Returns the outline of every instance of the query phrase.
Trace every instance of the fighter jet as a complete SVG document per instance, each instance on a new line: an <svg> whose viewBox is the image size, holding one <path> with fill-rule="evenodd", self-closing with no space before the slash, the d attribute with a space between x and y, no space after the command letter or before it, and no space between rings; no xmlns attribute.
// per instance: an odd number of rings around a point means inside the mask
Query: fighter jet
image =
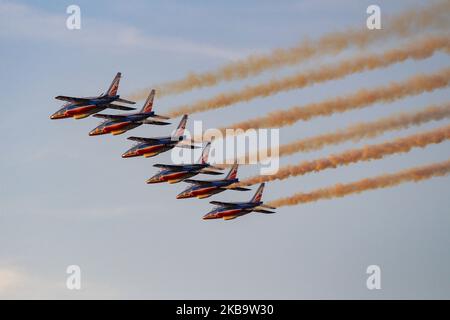
<svg viewBox="0 0 450 320"><path fill-rule="evenodd" d="M266 210L267 209L277 209L275 208L264 204L261 200L264 187L264 183L262 183L257 190L250 202L229 202L211 201L210 203L217 206L211 211L202 217L206 220L213 219L218 219L222 218L225 220L230 220L247 214L253 212L258 212L268 214L276 213L274 211Z"/></svg>
<svg viewBox="0 0 450 320"><path fill-rule="evenodd" d="M240 181L236 178L237 174L238 164L234 164L227 176L221 180L213 180L207 181L187 179L183 181L194 185L177 195L176 199L180 199L196 197L200 199L206 198L218 193L222 192L226 190L248 191L252 189L234 186L232 185Z"/></svg>
<svg viewBox="0 0 450 320"><path fill-rule="evenodd" d="M136 156L152 157L166 151L173 149L174 147L187 148L193 149L198 147L194 145L186 144L182 144L183 139L185 141L184 132L188 116L184 115L181 120L176 130L172 136L160 137L152 138L134 137L134 136L127 138L130 140L139 142L137 144L121 155L123 158L138 157Z"/></svg>
<svg viewBox="0 0 450 320"><path fill-rule="evenodd" d="M155 164L154 166L162 169L155 175L147 180L147 184L156 183L167 182L171 184L179 182L199 174L219 175L223 173L212 170L208 170L208 168L219 169L209 164L208 161L209 152L211 143L209 141L203 150L202 154L196 164L171 165L159 164Z"/></svg>
<svg viewBox="0 0 450 320"><path fill-rule="evenodd" d="M58 96L54 98L63 101L68 101L62 108L49 117L52 119L57 119L70 118L81 119L102 111L107 108L126 111L135 110L134 108L113 104L114 101L131 104L135 104L135 102L123 99L121 99L117 93L121 76L120 71L115 77L106 93L96 97L80 97Z"/></svg>
<svg viewBox="0 0 450 320"><path fill-rule="evenodd" d="M139 112L127 114L119 115L97 114L93 117L108 119L90 132L89 135L92 136L106 134L110 133L114 135L118 135L135 128L143 124L163 125L167 125L171 123L160 121L147 119L150 118L165 119L169 119L168 117L157 115L152 111L154 95L155 95L155 90L151 90L151 91L147 99L142 108Z"/></svg>

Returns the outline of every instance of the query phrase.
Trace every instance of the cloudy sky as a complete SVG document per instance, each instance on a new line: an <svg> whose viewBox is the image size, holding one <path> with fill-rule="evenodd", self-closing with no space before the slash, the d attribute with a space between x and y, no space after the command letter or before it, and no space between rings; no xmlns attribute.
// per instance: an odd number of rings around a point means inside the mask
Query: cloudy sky
<svg viewBox="0 0 450 320"><path fill-rule="evenodd" d="M204 221L200 218L211 208L208 201L195 199L175 200L185 185L146 185L145 180L155 173L155 159L123 159L119 156L131 146L125 135L89 137L88 132L98 124L97 119L51 121L48 116L60 107L55 95L88 96L105 91L116 72L123 72L120 93L124 97L136 90L182 77L191 71L207 71L251 54L267 52L273 48L293 46L301 40L354 26L365 27L366 7L374 1L225 1L221 3L204 1L74 1L81 8L81 30L67 30L66 9L73 1L0 1L0 84L2 95L0 110L0 135L2 139L0 158L0 298L148 298L152 299L275 298L297 299L308 298L450 298L450 254L449 177L299 206L279 208L276 215L253 214L231 221ZM353 75L346 78L243 103L217 111L194 114L190 120L202 120L205 127L219 127L282 108L312 102L406 78L417 73L431 73L449 65L449 57L439 52L430 59L398 64L385 69ZM448 159L450 143L446 142L408 153L268 184L264 196L268 201L293 193ZM433 92L334 116L319 118L280 130L280 142L284 143L340 128L358 121L368 121L400 111L417 110L430 104L449 101L449 89ZM257 77L156 100L156 111L162 114L173 106L211 96L223 91L293 73L321 62L316 60L295 67L267 72ZM298 154L280 159L282 164L294 163L369 143L374 143L447 124L442 120L357 143L346 143L315 152ZM66 267L77 264L82 270L81 291L66 289ZM381 266L382 290L367 290L366 267L373 264ZM383 16L416 6L420 1L399 1L395 3L379 0ZM159 136L168 134L168 127L143 126L133 131L133 135ZM216 196L212 200L246 201L252 194L229 191ZM240 168L240 177L247 177L258 172L257 165ZM399 44L395 41L368 48L368 52ZM170 153L157 158L157 162L170 162Z"/></svg>

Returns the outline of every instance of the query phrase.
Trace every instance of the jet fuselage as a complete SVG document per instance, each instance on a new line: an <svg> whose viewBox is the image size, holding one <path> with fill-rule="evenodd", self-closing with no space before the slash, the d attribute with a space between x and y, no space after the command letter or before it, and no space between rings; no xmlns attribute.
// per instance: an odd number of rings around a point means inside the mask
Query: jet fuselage
<svg viewBox="0 0 450 320"><path fill-rule="evenodd" d="M257 203L249 202L242 203L237 203L232 207L218 207L212 210L202 217L204 220L213 219L220 219L230 217L235 218L252 212L254 208L262 204L262 202L255 202Z"/></svg>
<svg viewBox="0 0 450 320"><path fill-rule="evenodd" d="M142 120L143 121L154 114L154 112L147 113L140 113L132 114L128 115L122 119L118 120L108 120L102 123L91 131L89 134L91 136L106 134L113 133L111 134L116 135L121 134L127 131L138 127L143 124Z"/></svg>
<svg viewBox="0 0 450 320"><path fill-rule="evenodd" d="M198 174L199 173L198 171L182 170L175 170L177 171L165 169L161 171L152 177L147 180L147 184L160 183L164 182L175 183L179 182L185 179L190 178Z"/></svg>
<svg viewBox="0 0 450 320"><path fill-rule="evenodd" d="M173 149L179 141L171 139L173 137L166 137L150 142L145 142L139 143L128 150L124 153L122 155L123 158L127 158L140 156L149 157L154 156L163 152Z"/></svg>
<svg viewBox="0 0 450 320"><path fill-rule="evenodd" d="M106 109L108 104L116 100L121 96L117 95L115 96L104 96L89 98L83 98L89 100L82 102L71 102L67 103L59 110L50 116L51 119L57 119L70 118L81 119L102 111Z"/></svg>
<svg viewBox="0 0 450 320"><path fill-rule="evenodd" d="M189 198L196 197L201 199L206 198L215 194L225 191L225 186L226 187L234 183L238 182L238 179L230 179L228 180L222 180L210 181L207 183L200 184L198 185L194 185L188 188L179 194L178 194L176 198L179 199Z"/></svg>
<svg viewBox="0 0 450 320"><path fill-rule="evenodd" d="M200 170L210 166L207 164L193 164L189 165L184 165L180 168L164 169L159 172L155 175L147 180L147 184L154 183L159 183L163 182L176 183L188 178L190 178L200 173Z"/></svg>

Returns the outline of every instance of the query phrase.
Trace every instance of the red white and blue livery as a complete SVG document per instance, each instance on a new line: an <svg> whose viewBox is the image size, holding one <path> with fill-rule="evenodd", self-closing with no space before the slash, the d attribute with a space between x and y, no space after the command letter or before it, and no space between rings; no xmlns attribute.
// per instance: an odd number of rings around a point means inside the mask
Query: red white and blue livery
<svg viewBox="0 0 450 320"><path fill-rule="evenodd" d="M54 98L58 100L67 101L67 103L59 110L50 116L51 119L61 119L68 118L81 119L102 111L108 108L113 109L126 111L135 110L135 108L133 108L115 104L112 102L120 102L130 104L135 104L135 102L123 99L117 94L121 75L120 71L115 77L106 93L96 97L81 97L59 96Z"/></svg>
<svg viewBox="0 0 450 320"><path fill-rule="evenodd" d="M208 157L211 144L212 143L208 142L203 150L202 154L199 159L198 163L192 164L171 165L161 164L155 164L154 167L162 168L159 172L152 177L147 180L147 184L152 184L156 183L167 182L171 184L179 182L192 177L199 174L218 175L223 173L210 169L222 169L213 166L208 163Z"/></svg>
<svg viewBox="0 0 450 320"><path fill-rule="evenodd" d="M151 90L149 95L142 108L139 112L120 115L98 114L94 115L94 117L107 119L88 134L91 136L109 134L118 135L142 125L142 124L163 125L167 125L171 123L153 119L159 119L166 120L170 118L164 116L156 115L152 109L153 107L153 102L155 94L155 90Z"/></svg>
<svg viewBox="0 0 450 320"><path fill-rule="evenodd" d="M127 139L138 142L137 144L122 154L122 158L126 158L142 156L147 157L152 157L172 149L176 147L193 149L198 147L194 145L186 144L183 142L185 139L184 132L188 117L187 115L184 115L181 120L175 132L171 136L150 138L140 137L136 137L132 136Z"/></svg>
<svg viewBox="0 0 450 320"><path fill-rule="evenodd" d="M193 198L194 197L201 199L206 198L218 193L222 192L226 190L247 191L252 190L247 188L235 186L235 184L240 181L237 177L238 164L234 164L227 176L223 179L219 180L211 180L207 181L187 179L183 181L193 185L177 195L177 199Z"/></svg>
<svg viewBox="0 0 450 320"><path fill-rule="evenodd" d="M277 208L262 204L264 203L261 200L264 187L264 183L262 183L257 190L250 202L229 202L211 201L210 203L217 206L211 211L203 216L203 220L218 219L230 220L248 214L252 212L257 212L267 214L271 214L276 212L270 210L273 210Z"/></svg>

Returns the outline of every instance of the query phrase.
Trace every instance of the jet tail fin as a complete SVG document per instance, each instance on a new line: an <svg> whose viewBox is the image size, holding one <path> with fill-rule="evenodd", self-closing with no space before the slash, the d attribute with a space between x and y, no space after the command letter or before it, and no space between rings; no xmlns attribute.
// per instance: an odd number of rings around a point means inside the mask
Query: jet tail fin
<svg viewBox="0 0 450 320"><path fill-rule="evenodd" d="M206 164L208 161L209 153L211 145L211 144L209 141L204 148L203 150L200 158L199 161L200 164Z"/></svg>
<svg viewBox="0 0 450 320"><path fill-rule="evenodd" d="M262 197L263 192L265 184L266 183L261 183L256 192L254 196L252 197L251 202L256 203L256 202L260 202Z"/></svg>
<svg viewBox="0 0 450 320"><path fill-rule="evenodd" d="M184 135L184 133L188 117L188 115L184 115L181 120L175 132L174 131L173 138L176 140L180 140L178 139Z"/></svg>
<svg viewBox="0 0 450 320"><path fill-rule="evenodd" d="M121 74L122 73L118 72L112 82L106 93L109 96L116 96L119 87L120 77L121 79Z"/></svg>
<svg viewBox="0 0 450 320"><path fill-rule="evenodd" d="M154 97L155 95L155 91L156 90L152 89L144 104L144 105L141 110L142 113L150 113L152 110Z"/></svg>
<svg viewBox="0 0 450 320"><path fill-rule="evenodd" d="M237 175L238 168L238 164L234 164L229 172L225 178L227 180L236 179Z"/></svg>

